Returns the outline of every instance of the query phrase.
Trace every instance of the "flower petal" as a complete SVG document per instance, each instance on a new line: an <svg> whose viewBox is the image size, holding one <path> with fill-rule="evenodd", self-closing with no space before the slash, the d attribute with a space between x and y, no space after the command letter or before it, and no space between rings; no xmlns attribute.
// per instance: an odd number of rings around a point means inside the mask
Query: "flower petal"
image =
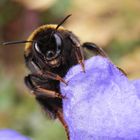
<svg viewBox="0 0 140 140"><path fill-rule="evenodd" d="M0 132L0 140L32 140L18 133L17 131L9 129L1 129Z"/></svg>
<svg viewBox="0 0 140 140"><path fill-rule="evenodd" d="M66 96L67 98L63 100L63 104L64 116L67 123L69 127L71 140L116 140L140 139L140 81L131 81L111 63L108 59L98 56L97 56L90 59L85 62L86 73L81 72L81 67L78 65L70 69L65 78L66 81L69 81L68 86L61 84L61 90L62 94Z"/></svg>

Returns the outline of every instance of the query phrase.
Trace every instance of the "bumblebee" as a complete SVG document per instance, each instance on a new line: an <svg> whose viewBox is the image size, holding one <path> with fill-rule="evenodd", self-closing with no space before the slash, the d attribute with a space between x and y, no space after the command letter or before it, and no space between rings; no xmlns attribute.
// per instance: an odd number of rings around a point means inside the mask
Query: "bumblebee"
<svg viewBox="0 0 140 140"><path fill-rule="evenodd" d="M1 44L4 45L9 45L21 43L26 43L25 48L24 56L26 65L29 70L30 70L30 74L28 75L24 78L26 86L30 89L31 93L35 96L36 99L41 105L48 114L53 118L58 118L61 122L65 128L67 135L68 140L70 140L69 134L69 130L67 124L64 119L63 116L62 102L63 98L66 98L61 94L60 87L60 82L62 82L67 85L69 83L63 79L68 71L71 67L77 64L80 64L81 66L82 71L85 72L84 61L86 58L83 47L106 58L106 55L104 51L93 43L87 42L83 44L81 44L78 38L71 31L67 30L61 26L70 16L70 15L66 16L58 25L49 24L51 25L45 25L41 26L32 32L28 39L24 41L20 41L6 42Z"/></svg>

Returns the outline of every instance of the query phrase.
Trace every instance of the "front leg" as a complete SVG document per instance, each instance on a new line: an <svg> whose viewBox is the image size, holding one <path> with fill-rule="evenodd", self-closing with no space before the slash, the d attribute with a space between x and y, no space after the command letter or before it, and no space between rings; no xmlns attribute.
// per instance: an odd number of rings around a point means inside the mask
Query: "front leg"
<svg viewBox="0 0 140 140"><path fill-rule="evenodd" d="M47 88L42 88L42 87L37 85L36 82L38 82L38 78L31 74L27 76L26 76L24 80L26 85L31 91L35 96L42 95L44 95L51 98L59 98L63 99L65 97L61 94L56 92L56 91L45 89ZM36 81L35 79L36 77Z"/></svg>
<svg viewBox="0 0 140 140"><path fill-rule="evenodd" d="M82 51L80 42L72 35L70 35L69 38L70 39L73 46L75 50L75 54L77 58L78 63L82 66L82 69L84 73L85 71L84 58L83 51Z"/></svg>
<svg viewBox="0 0 140 140"><path fill-rule="evenodd" d="M34 59L25 58L29 61L26 62L27 67L30 69L34 76L35 75L39 77L43 77L47 79L49 78L55 80L57 80L66 84L67 86L67 82L60 76L54 73L48 71L42 72L42 70Z"/></svg>
<svg viewBox="0 0 140 140"><path fill-rule="evenodd" d="M40 71L36 74L32 74L35 75L48 79L49 78L54 80L58 80L58 81L62 82L67 85L67 82L61 77L57 74L47 71L44 72L46 73L44 73Z"/></svg>

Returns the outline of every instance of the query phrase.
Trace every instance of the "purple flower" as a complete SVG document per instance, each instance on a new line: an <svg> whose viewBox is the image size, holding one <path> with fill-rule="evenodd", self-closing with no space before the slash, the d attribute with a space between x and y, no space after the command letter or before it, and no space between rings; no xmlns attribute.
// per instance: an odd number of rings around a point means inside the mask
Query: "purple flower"
<svg viewBox="0 0 140 140"><path fill-rule="evenodd" d="M69 81L68 86L61 84L61 93L67 97L63 100L63 104L64 116L66 121L69 127L71 140L140 140L140 80L136 80L132 81L130 80L111 63L108 59L98 56L97 56L90 59L85 62L86 73L81 72L81 66L78 65L73 67L66 75L65 80Z"/></svg>
<svg viewBox="0 0 140 140"><path fill-rule="evenodd" d="M32 140L20 134L14 130L8 129L1 129L0 132L0 140Z"/></svg>

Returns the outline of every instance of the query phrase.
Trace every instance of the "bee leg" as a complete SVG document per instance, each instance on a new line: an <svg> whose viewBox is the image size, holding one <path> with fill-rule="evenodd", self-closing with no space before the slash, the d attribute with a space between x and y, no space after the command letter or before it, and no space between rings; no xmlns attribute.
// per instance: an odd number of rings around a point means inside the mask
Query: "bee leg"
<svg viewBox="0 0 140 140"><path fill-rule="evenodd" d="M48 96L49 97L53 98L57 98L64 99L66 97L64 96L63 95L52 90L45 89L40 87L38 87L37 90L40 94L40 92Z"/></svg>
<svg viewBox="0 0 140 140"><path fill-rule="evenodd" d="M66 132L67 138L67 140L70 140L70 134L68 126L65 120L64 121L63 113L61 111L57 111L57 112L56 114L58 118L64 127Z"/></svg>
<svg viewBox="0 0 140 140"><path fill-rule="evenodd" d="M83 44L82 47L92 51L96 53L97 54L101 55L101 56L105 57L109 58L108 57L104 50L96 45L96 44L88 42L87 42ZM117 67L126 77L127 75L124 70L120 69L122 68ZM111 60L110 59L110 61L111 61Z"/></svg>
<svg viewBox="0 0 140 140"><path fill-rule="evenodd" d="M29 60L29 62L27 64L28 68L33 72L31 73L36 73L33 75L37 75L39 77L43 77L48 79L49 78L54 80L58 80L66 84L67 86L67 83L63 78L58 75L48 71L45 71L45 73L42 72L40 68L34 60Z"/></svg>
<svg viewBox="0 0 140 140"><path fill-rule="evenodd" d="M45 71L45 73L40 73L40 77L41 76L48 79L49 78L54 80L58 80L58 81L62 82L67 85L67 83L63 78L56 74L48 71Z"/></svg>
<svg viewBox="0 0 140 140"><path fill-rule="evenodd" d="M35 96L42 95L46 95L47 97L56 98L61 98L61 99L65 98L62 94L55 92L55 91L42 88L39 86L35 85L35 84L32 79L32 75L29 75L25 77L24 80L26 85L31 91Z"/></svg>
<svg viewBox="0 0 140 140"><path fill-rule="evenodd" d="M98 47L96 44L88 42L87 42L83 44L82 47L87 49L91 51L104 57L109 57L107 55L102 48Z"/></svg>
<svg viewBox="0 0 140 140"><path fill-rule="evenodd" d="M70 36L69 37L75 49L75 52L78 62L82 67L83 72L85 72L84 58L83 51L82 51L80 42L76 39L74 38L76 37Z"/></svg>
<svg viewBox="0 0 140 140"><path fill-rule="evenodd" d="M62 82L67 85L67 83L63 78L56 74L48 71L45 71L45 73L43 73L40 71L37 73L32 74L30 75L35 76L42 77L44 79L48 79L49 78L54 80L58 80L58 81Z"/></svg>
<svg viewBox="0 0 140 140"><path fill-rule="evenodd" d="M127 73L122 69L118 67L117 67L126 77L127 75Z"/></svg>

